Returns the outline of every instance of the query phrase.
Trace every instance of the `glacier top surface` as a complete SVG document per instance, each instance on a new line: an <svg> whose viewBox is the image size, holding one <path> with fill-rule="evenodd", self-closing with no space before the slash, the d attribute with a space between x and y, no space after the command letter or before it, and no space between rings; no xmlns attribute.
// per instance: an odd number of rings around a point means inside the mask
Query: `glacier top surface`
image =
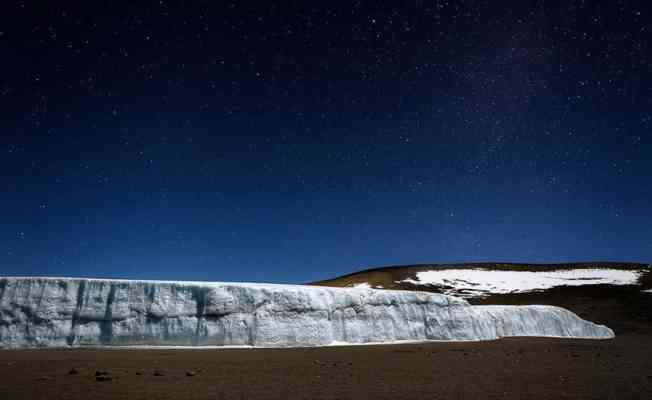
<svg viewBox="0 0 652 400"><path fill-rule="evenodd" d="M196 286L203 287L223 287L227 286L259 289L315 291L330 292L370 291L379 292L378 288L373 288L368 285L361 285L354 287L340 287L322 286L298 284L273 283L251 282L192 281L178 280L151 280L135 279L72 277L29 276L0 276L0 280L12 280L19 281L23 280L42 281L78 281L95 282L158 285ZM392 293L404 295L408 293L417 293L423 295L434 296L453 297L457 300L464 301L458 297L444 294L440 294L424 291L382 290L383 293Z"/></svg>

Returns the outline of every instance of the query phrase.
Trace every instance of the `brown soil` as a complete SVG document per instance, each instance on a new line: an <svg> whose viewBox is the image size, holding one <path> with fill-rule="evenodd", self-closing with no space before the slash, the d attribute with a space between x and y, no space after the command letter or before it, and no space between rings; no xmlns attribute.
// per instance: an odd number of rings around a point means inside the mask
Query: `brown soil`
<svg viewBox="0 0 652 400"><path fill-rule="evenodd" d="M652 294L642 294L638 288L598 286L581 288L563 288L536 294L497 296L477 302L511 304L552 304L564 306L591 320L609 325L616 330L617 339L604 341L518 338L488 342L361 346L301 349L183 350L40 350L0 351L0 399L306 399L603 399L652 399Z"/></svg>
<svg viewBox="0 0 652 400"><path fill-rule="evenodd" d="M649 335L631 334L609 341L531 339L511 339L480 343L436 343L408 345L343 347L312 349L202 350L169 350L125 351L121 350L7 351L0 353L0 398L8 399L305 399L381 398L386 399L522 399L652 399L652 339ZM106 371L112 380L97 381L96 370ZM79 374L68 374L73 367Z"/></svg>

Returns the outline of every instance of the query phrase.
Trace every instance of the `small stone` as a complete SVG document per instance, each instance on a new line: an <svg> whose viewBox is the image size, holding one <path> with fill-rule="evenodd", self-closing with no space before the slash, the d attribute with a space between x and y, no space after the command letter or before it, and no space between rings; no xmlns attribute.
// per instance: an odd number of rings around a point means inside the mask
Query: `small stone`
<svg viewBox="0 0 652 400"><path fill-rule="evenodd" d="M143 375L144 374L140 371L137 371L135 374L139 376Z"/></svg>
<svg viewBox="0 0 652 400"><path fill-rule="evenodd" d="M191 377L196 375L196 372L192 371L186 371L186 376Z"/></svg>
<svg viewBox="0 0 652 400"><path fill-rule="evenodd" d="M75 375L79 374L79 371L77 369L73 368L71 368L68 373L70 375Z"/></svg>
<svg viewBox="0 0 652 400"><path fill-rule="evenodd" d="M49 381L53 379L51 376L42 376L36 379L38 381Z"/></svg>
<svg viewBox="0 0 652 400"><path fill-rule="evenodd" d="M165 376L162 372L158 371L155 371L153 374L153 376L157 376L160 377Z"/></svg>
<svg viewBox="0 0 652 400"><path fill-rule="evenodd" d="M96 376L96 378L95 378L97 382L105 382L112 381L112 377L105 375L99 375L101 376Z"/></svg>
<svg viewBox="0 0 652 400"><path fill-rule="evenodd" d="M95 375L97 377L101 376L105 376L109 375L108 371L100 370L96 370Z"/></svg>

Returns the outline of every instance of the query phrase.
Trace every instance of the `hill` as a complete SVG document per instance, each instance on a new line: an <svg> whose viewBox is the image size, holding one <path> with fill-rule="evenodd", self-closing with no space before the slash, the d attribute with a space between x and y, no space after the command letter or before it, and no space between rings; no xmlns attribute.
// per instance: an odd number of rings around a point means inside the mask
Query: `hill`
<svg viewBox="0 0 652 400"><path fill-rule="evenodd" d="M378 289L415 290L449 294L464 297L484 297L492 294L538 290L561 286L580 286L600 284L635 285L645 289L652 287L652 279L647 278L651 265L635 263L594 262L580 263L550 264L498 263L430 264L422 264L373 268L310 284L321 286L344 287L367 286ZM493 276L497 276L503 280L495 280Z"/></svg>
<svg viewBox="0 0 652 400"><path fill-rule="evenodd" d="M652 267L647 264L608 262L586 262L582 263L548 264L498 263L428 264L383 267L368 269L327 280L310 283L315 285L342 287L368 287L380 289L415 290L452 295L466 298L471 304L484 305L496 304L515 305L541 304L558 306L571 310L583 318L611 327L617 333L646 331L652 333Z"/></svg>

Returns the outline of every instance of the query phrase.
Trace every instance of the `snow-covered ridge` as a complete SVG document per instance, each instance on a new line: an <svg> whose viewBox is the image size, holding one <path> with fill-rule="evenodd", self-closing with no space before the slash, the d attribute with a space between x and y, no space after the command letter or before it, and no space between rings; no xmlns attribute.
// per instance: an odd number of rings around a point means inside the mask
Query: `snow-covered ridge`
<svg viewBox="0 0 652 400"><path fill-rule="evenodd" d="M442 293L453 294L464 297L480 297L492 294L521 293L547 289L558 286L575 286L600 284L623 285L632 285L637 283L642 271L632 270L606 269L576 269L549 271L509 271L480 269L447 269L416 272L416 279L407 279L397 282L405 282L417 285L435 285L443 287Z"/></svg>
<svg viewBox="0 0 652 400"><path fill-rule="evenodd" d="M0 278L0 347L58 347L96 345L111 346L157 345L162 346L315 346L345 343L391 342L409 340L487 340L507 336L543 336L597 338L612 338L614 333L608 328L588 322L561 308L545 306L470 306L465 300L443 295L419 292L265 284L114 280L62 278Z"/></svg>

